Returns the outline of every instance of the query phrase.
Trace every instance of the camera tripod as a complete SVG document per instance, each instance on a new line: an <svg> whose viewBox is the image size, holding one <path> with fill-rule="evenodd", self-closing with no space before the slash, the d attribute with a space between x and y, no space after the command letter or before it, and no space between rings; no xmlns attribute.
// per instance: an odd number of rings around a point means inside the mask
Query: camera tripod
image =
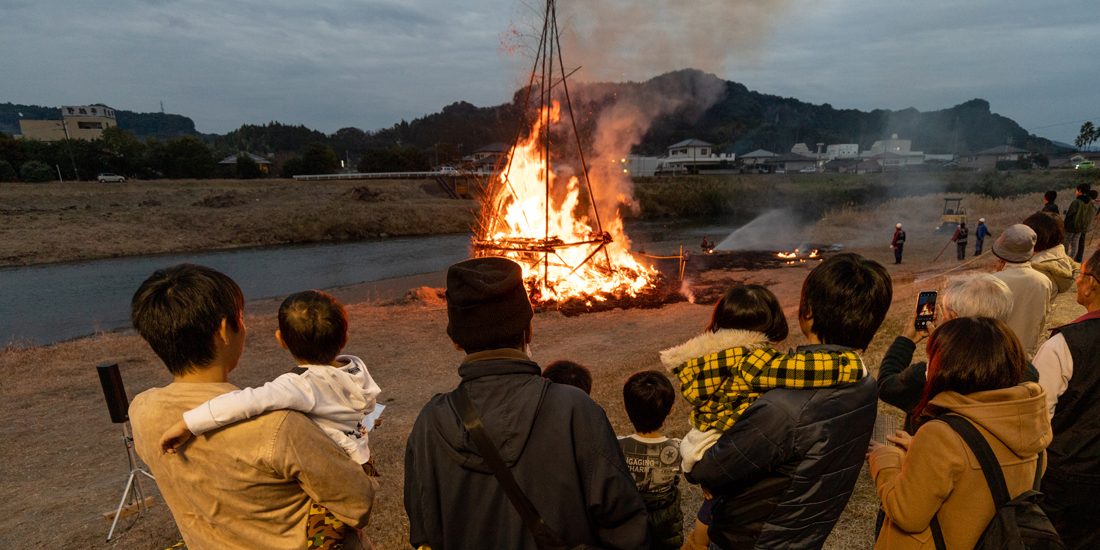
<svg viewBox="0 0 1100 550"><path fill-rule="evenodd" d="M151 499L145 498L141 482L140 475L144 475L155 481L154 476L146 470L138 465L136 454L133 447L133 435L129 422L122 422L123 430L123 439L130 468L129 478L126 484L123 495L115 512L111 528L107 536L108 543L111 539L120 517L145 510L152 505ZM129 504L126 503L129 497ZM125 509L127 513L123 514Z"/></svg>

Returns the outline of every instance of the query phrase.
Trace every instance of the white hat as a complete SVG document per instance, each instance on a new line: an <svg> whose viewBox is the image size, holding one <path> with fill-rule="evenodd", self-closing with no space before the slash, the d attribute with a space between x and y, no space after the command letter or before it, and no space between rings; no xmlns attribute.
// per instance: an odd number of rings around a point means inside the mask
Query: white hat
<svg viewBox="0 0 1100 550"><path fill-rule="evenodd" d="M981 218L980 217L979 222L984 223L985 219L986 218Z"/></svg>
<svg viewBox="0 0 1100 550"><path fill-rule="evenodd" d="M897 223L896 226L896 228L901 228L902 226L902 224L901 223Z"/></svg>

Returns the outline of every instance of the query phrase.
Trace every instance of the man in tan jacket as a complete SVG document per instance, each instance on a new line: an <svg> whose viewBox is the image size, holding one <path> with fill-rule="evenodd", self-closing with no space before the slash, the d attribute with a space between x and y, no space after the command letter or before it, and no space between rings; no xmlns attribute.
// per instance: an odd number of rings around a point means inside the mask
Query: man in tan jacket
<svg viewBox="0 0 1100 550"><path fill-rule="evenodd" d="M136 451L150 468L189 549L303 549L306 544L306 520L312 500L328 508L337 518L359 529L367 525L378 485L319 428L301 413L290 411L271 412L197 436L175 454L161 454L158 443L160 435L182 417L183 413L214 397L238 389L226 380L243 352L246 330L241 317L244 299L238 286L224 274L201 266L185 264L157 271L140 286L132 301L132 323L173 374L174 382L165 387L149 389L135 397L130 409Z"/></svg>
<svg viewBox="0 0 1100 550"><path fill-rule="evenodd" d="M1030 261L1034 254L1034 246L1037 240L1036 232L1025 224L1016 224L1005 230L993 245L993 254L997 257L996 272L994 276L1004 281L1012 292L1013 298L1013 308L1007 323L1019 340L1029 358L1033 357L1038 347L1040 334L1045 324L1058 290L1054 283L1047 277L1032 268Z"/></svg>

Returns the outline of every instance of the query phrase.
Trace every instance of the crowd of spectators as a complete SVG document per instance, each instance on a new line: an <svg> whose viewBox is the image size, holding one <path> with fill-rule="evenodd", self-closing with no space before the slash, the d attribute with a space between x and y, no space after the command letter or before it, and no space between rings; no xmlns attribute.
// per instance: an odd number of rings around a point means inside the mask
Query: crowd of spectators
<svg viewBox="0 0 1100 550"><path fill-rule="evenodd" d="M479 258L454 264L447 272L447 336L466 356L457 369L461 380L456 390L434 396L421 410L407 440L404 469L404 500L411 548L563 549L568 548L662 549L821 548L845 508L866 461L881 502L876 548L974 548L998 510L974 448L954 424L964 421L984 439L1013 499L1036 486L1041 475L1042 508L1070 548L1100 548L1096 494L1100 485L1100 250L1078 265L1067 252L1075 238L1056 211L1043 210L1002 232L992 247L998 271L951 277L942 286L939 317L918 330L914 311L882 360L876 380L862 358L893 302L893 281L884 266L853 253L836 254L813 268L802 285L796 322L808 344L781 353L789 328L780 302L765 286L747 285L728 289L701 335L659 354L666 371L641 371L623 382L623 404L635 431L616 436L603 408L589 397L594 382L587 367L564 359L542 369L529 357L533 312L518 263L502 258ZM227 382L244 349L243 297L235 282L213 269L185 264L156 272L140 286L132 301L132 323L173 375L173 384L138 394L130 408L136 451L149 466L189 548L371 548L362 530L368 525L379 487L368 444L371 426L363 424L381 391L360 359L340 353L347 340L347 316L333 297L313 290L290 296L280 309L277 338L298 366L263 387L240 390ZM1042 338L1055 296L1074 285L1087 314ZM873 441L880 400L905 412L904 428ZM673 402L683 397L691 407L687 435L680 439L664 436ZM695 527L685 530L681 484L699 484L706 500L688 515ZM927 362L913 361L918 344L926 340Z"/></svg>

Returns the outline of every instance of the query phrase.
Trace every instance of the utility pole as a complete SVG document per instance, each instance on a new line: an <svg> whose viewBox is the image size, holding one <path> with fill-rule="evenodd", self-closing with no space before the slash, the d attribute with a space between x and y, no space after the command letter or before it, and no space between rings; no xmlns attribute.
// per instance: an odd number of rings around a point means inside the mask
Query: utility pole
<svg viewBox="0 0 1100 550"><path fill-rule="evenodd" d="M74 156L71 147L71 140L66 121L64 115L62 115L62 121L63 127L66 137L66 141L67 147L73 167L74 171L74 179L79 181L79 174L76 165Z"/></svg>

